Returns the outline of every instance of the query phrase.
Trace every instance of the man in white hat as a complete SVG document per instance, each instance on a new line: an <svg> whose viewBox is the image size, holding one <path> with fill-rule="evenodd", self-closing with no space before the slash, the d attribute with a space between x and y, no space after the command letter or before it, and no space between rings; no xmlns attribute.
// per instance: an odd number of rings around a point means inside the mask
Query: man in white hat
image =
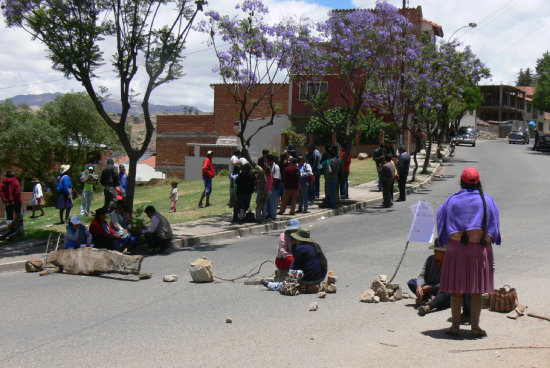
<svg viewBox="0 0 550 368"><path fill-rule="evenodd" d="M94 168L91 164L80 174L80 180L83 184L82 197L81 209L80 216L91 216L93 215L90 209L93 197L93 193L94 187L98 182L98 176L94 172Z"/></svg>
<svg viewBox="0 0 550 368"><path fill-rule="evenodd" d="M207 207L211 205L210 201L210 197L212 190L212 180L215 176L215 170L212 161L213 151L209 150L207 153L207 156L203 162L202 173L205 188L202 194L199 202L197 207L203 208L201 207ZM203 201L206 197L206 204L203 206Z"/></svg>

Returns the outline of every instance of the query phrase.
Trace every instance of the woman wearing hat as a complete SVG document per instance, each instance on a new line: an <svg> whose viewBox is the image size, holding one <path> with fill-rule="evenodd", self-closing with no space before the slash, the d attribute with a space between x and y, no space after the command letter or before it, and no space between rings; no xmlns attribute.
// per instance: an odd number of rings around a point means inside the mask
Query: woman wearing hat
<svg viewBox="0 0 550 368"><path fill-rule="evenodd" d="M323 281L327 273L328 266L326 258L318 243L314 242L310 235L310 228L301 225L291 236L296 241L291 245L291 249L294 259L290 266L290 270L300 270L304 273L300 283L305 293L313 292L317 292L319 288L319 284ZM272 290L276 291L280 289L282 282L266 282L266 280L262 280L262 284Z"/></svg>
<svg viewBox="0 0 550 368"><path fill-rule="evenodd" d="M33 178L35 179L32 179L33 187L33 197L31 202L32 208L32 214L29 218L36 218L35 213L36 210L40 210L41 212L40 216L44 216L45 213L43 208L45 204L45 201L43 193L41 184L37 178Z"/></svg>
<svg viewBox="0 0 550 368"><path fill-rule="evenodd" d="M65 249L77 248L84 247L88 247L92 246L92 236L86 227L82 225L81 219L77 216L72 216L66 228L66 232L64 240L64 245Z"/></svg>
<svg viewBox="0 0 550 368"><path fill-rule="evenodd" d="M71 208L73 207L72 194L72 184L70 178L67 174L71 166L67 164L63 164L60 168L60 174L58 178L57 189L58 195L56 204L56 208L59 209L60 220L59 224L68 223L70 215ZM65 210L65 218L63 214Z"/></svg>
<svg viewBox="0 0 550 368"><path fill-rule="evenodd" d="M486 332L479 327L482 300L480 294L493 292L493 267L492 242L500 246L501 240L499 221L499 211L492 197L483 192L478 171L473 168L466 168L461 175L461 190L449 197L439 209L437 217L439 240L440 244L447 244L442 270L440 288L442 292L452 293L451 300L452 326L446 332L451 335L459 335L460 320L463 294L471 294L471 333L474 338L486 336Z"/></svg>

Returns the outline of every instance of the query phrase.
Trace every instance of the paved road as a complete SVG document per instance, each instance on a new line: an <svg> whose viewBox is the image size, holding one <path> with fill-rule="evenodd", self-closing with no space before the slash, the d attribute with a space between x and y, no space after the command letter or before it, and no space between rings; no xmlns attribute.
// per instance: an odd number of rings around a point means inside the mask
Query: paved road
<svg viewBox="0 0 550 368"><path fill-rule="evenodd" d="M461 367L466 365L543 367L550 358L550 350L507 350L453 353L449 350L549 344L550 323L526 317L513 321L500 314L482 311L482 325L490 335L484 340L448 339L443 332L448 325L449 310L418 317L410 301L379 304L359 304L358 298L377 274L393 272L403 249L412 218L408 206L421 199L430 201L436 209L448 195L457 190L460 171L472 165L480 170L485 191L493 196L501 212L502 247L495 247L496 285L508 283L518 288L520 303L529 305L529 310L550 316L548 283L550 251L547 245L547 229L550 173L547 169L550 155L530 152L525 146L509 145L504 141L478 142L477 148L457 147L456 157L443 164L440 181L387 211L376 206L354 213L312 223L313 234L325 251L331 269L339 276L338 293L321 300L312 295L284 297L261 287L225 282L197 285L189 282L188 267L194 259L204 256L212 260L217 275L229 278L245 273L264 260L276 256L276 233L208 244L169 255L146 258L142 271L155 273L152 280L134 281L132 277L87 277L58 274L40 277L35 274L7 273L0 275L2 290L0 324L0 366L111 367L198 367L319 366L323 367L382 366L394 367L408 365ZM417 273L429 252L423 244L412 244L395 280L403 285ZM179 273L181 280L172 284L161 283L161 275ZM311 302L319 302L319 311L309 312L308 307ZM274 266L267 264L260 274L269 275ZM226 316L234 319L232 324L225 324Z"/></svg>

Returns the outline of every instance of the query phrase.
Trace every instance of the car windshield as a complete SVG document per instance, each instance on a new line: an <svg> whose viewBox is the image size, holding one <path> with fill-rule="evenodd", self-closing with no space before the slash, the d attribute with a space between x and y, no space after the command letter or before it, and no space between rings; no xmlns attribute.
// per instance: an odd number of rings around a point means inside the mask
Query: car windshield
<svg viewBox="0 0 550 368"><path fill-rule="evenodd" d="M513 131L509 134L517 135L521 135L524 133L520 131Z"/></svg>
<svg viewBox="0 0 550 368"><path fill-rule="evenodd" d="M474 133L474 129L471 127L460 127L458 130L458 134L472 134Z"/></svg>

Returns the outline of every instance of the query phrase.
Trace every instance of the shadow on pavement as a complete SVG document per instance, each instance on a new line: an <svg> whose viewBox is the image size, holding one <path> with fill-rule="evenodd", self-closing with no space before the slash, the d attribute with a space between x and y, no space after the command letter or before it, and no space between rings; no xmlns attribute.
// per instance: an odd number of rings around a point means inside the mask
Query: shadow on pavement
<svg viewBox="0 0 550 368"><path fill-rule="evenodd" d="M426 336L436 339L455 340L462 340L471 339L470 334L469 336L469 331L463 330L461 330L460 336L456 336L448 335L444 332L448 329L446 328L441 328L443 329L434 330L430 330L422 331L421 333Z"/></svg>
<svg viewBox="0 0 550 368"><path fill-rule="evenodd" d="M169 249L174 252L187 251L206 252L210 252L215 251L219 249L224 248L230 244L216 244L200 243L191 246L183 247L173 247Z"/></svg>
<svg viewBox="0 0 550 368"><path fill-rule="evenodd" d="M35 245L29 243L23 244L20 242L11 243L13 242L4 241L0 243L0 259L22 256L40 253L45 253L46 248L45 241ZM53 248L55 248L55 242L53 242ZM52 244L50 241L50 248L52 248Z"/></svg>

